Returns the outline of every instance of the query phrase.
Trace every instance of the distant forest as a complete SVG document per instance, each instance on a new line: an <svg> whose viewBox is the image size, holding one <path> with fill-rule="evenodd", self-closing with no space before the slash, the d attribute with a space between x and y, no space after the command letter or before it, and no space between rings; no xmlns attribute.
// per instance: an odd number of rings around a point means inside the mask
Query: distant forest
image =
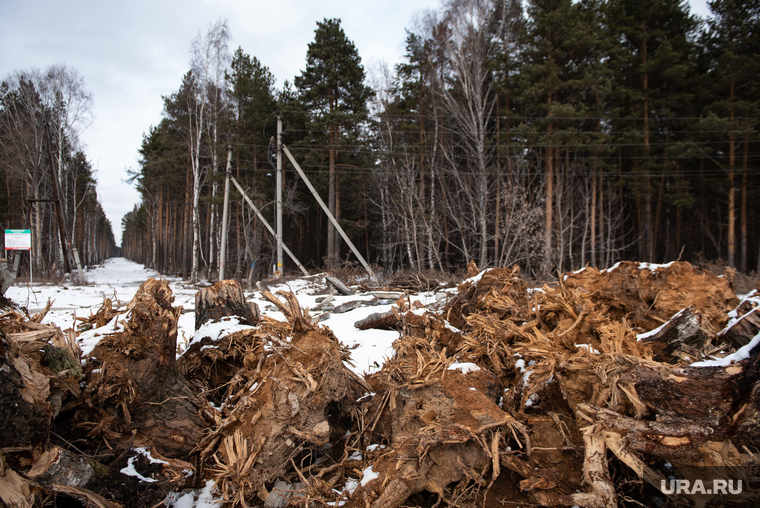
<svg viewBox="0 0 760 508"><path fill-rule="evenodd" d="M93 169L82 148L79 136L92 120L92 96L76 69L58 63L43 70L35 69L15 72L0 81L0 180L4 187L0 195L0 221L5 229L27 229L31 231L31 258L22 255L21 273L29 274L30 264L35 277L59 275L76 267L73 254L75 248L82 266L96 265L117 252L111 224L98 200ZM66 247L69 255L64 259L62 245Z"/></svg>
<svg viewBox="0 0 760 508"><path fill-rule="evenodd" d="M223 189L228 147L232 147L231 174L270 224L275 224L276 118L282 117L284 142L363 257L387 273L402 270L460 270L473 259L479 267L519 265L526 274L540 276L590 265L604 267L624 258L650 262L719 260L743 272L760 271L760 89L760 5L757 1L713 0L707 21L691 15L685 0L529 0L523 4L518 0L445 0L438 10L423 13L407 34L404 60L392 67L366 68L338 18L318 21L301 73L276 90L274 76L257 57L230 48L231 35L224 20L212 25L191 42L191 63L176 91L164 97L163 120L144 134L138 168L131 175L143 198L123 220L123 252L130 259L192 280L216 274L220 263ZM284 159L283 241L306 268L327 269L356 261L288 160ZM276 243L239 191L232 186L225 265L227 278L259 278L273 271ZM286 272L296 267L285 257Z"/></svg>

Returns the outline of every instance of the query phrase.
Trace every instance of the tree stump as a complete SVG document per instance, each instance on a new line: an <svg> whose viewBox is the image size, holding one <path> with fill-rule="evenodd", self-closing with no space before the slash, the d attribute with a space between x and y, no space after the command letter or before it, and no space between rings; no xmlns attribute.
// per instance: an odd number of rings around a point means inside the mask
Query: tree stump
<svg viewBox="0 0 760 508"><path fill-rule="evenodd" d="M196 332L205 322L218 320L227 316L235 316L240 318L240 323L255 326L259 323L259 310L255 303L248 304L245 300L242 288L236 280L222 280L210 287L199 290L196 295L195 310L195 328Z"/></svg>
<svg viewBox="0 0 760 508"><path fill-rule="evenodd" d="M172 306L173 296L167 282L149 278L138 290L129 307L128 319L124 324L124 330L103 339L94 349L84 369L86 386L83 394L88 401L87 407L81 407L77 419L84 428L93 427L92 435L103 434L106 439L124 438L136 429L154 444L160 453L172 458L187 455L202 435L205 425L199 415L200 400L196 399L193 390L175 368L176 356L177 319L183 308Z"/></svg>

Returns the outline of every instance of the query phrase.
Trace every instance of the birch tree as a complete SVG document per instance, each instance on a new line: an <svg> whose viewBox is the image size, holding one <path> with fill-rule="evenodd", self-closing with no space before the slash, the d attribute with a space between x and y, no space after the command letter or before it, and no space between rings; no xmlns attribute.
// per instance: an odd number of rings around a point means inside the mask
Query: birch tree
<svg viewBox="0 0 760 508"><path fill-rule="evenodd" d="M189 82L191 93L187 95L187 104L189 136L193 179L193 247L191 277L194 282L198 280L200 237L200 203L201 185L208 168L203 167L201 161L203 150L204 135L207 137L209 155L211 160L211 171L215 171L219 162L217 147L221 93L225 88L224 79L230 57L228 46L230 35L226 20L220 20L209 27L205 35L198 34L191 43L191 78ZM216 241L216 229L215 206L212 202L211 209L211 225L209 237L209 263L213 264ZM213 183L212 199L214 198L217 183Z"/></svg>
<svg viewBox="0 0 760 508"><path fill-rule="evenodd" d="M492 117L496 111L496 96L492 70L489 65L505 47L499 41L509 40L520 14L519 4L515 2L494 2L490 0L451 0L445 7L445 16L442 21L447 25L449 35L444 41L448 57L449 75L445 77L449 82L438 87L442 96L442 107L452 120L452 130L456 131L470 171L472 185L464 185L461 189L465 194L472 212L477 235L478 264L482 267L488 265L490 177L494 153L493 146L488 142L491 131Z"/></svg>

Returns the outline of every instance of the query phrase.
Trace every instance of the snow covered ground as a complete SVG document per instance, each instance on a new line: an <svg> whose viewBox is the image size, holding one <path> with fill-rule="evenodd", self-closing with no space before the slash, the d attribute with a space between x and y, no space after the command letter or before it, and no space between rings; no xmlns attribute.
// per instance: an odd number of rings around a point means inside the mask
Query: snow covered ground
<svg viewBox="0 0 760 508"><path fill-rule="evenodd" d="M150 277L161 277L157 272L145 268L124 258L111 258L102 265L86 272L87 286L30 285L16 285L8 289L5 296L22 306L27 307L30 314L41 311L49 299L53 301L52 309L42 322L53 323L64 330L73 326L75 316L84 317L98 311L105 297L111 298L115 307L125 308L141 284ZM393 352L391 345L399 336L398 332L383 330L357 330L353 324L373 313L381 313L391 310L392 301L380 300L379 305L364 306L342 313L331 312L320 324L329 327L338 339L351 349L353 365L348 366L359 374L370 373L379 370L385 358L391 356ZM177 278L163 277L168 281L175 297L174 305L184 307L178 323L178 344L181 354L195 338L199 340L201 335L226 334L236 329L234 322L221 326L200 330L197 338L194 328L195 316L194 312L195 298L198 288ZM314 309L318 304L317 300L330 294L323 276L315 275L269 286L270 292L274 294L278 291L292 291L303 308ZM101 328L80 334L80 345L85 353L92 349L100 336L117 329L119 323L115 322ZM262 314L284 321L284 316L267 300L262 297L259 291L249 291L244 293L247 300L258 303ZM332 295L334 307L348 302L373 300L373 295ZM410 302L418 301L423 305L433 304L437 301L433 293L422 293L410 296ZM311 315L323 314L312 310Z"/></svg>

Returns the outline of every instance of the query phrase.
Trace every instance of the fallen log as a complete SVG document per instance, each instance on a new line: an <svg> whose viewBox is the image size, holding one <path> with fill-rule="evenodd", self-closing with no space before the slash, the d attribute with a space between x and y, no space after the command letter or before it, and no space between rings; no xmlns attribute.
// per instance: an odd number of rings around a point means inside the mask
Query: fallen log
<svg viewBox="0 0 760 508"><path fill-rule="evenodd" d="M355 322L354 327L360 330L376 329L385 330L399 330L403 327L400 315L392 310L381 313L373 313L361 320Z"/></svg>
<svg viewBox="0 0 760 508"><path fill-rule="evenodd" d="M339 279L333 276L326 275L325 278L326 282L336 290L339 294L348 296L354 294L352 290L344 283Z"/></svg>
<svg viewBox="0 0 760 508"><path fill-rule="evenodd" d="M736 310L739 315L738 319L729 324L729 326L718 334L720 338L726 338L734 347L739 348L749 343L760 331L760 305L755 301L751 300L747 300L740 305Z"/></svg>

